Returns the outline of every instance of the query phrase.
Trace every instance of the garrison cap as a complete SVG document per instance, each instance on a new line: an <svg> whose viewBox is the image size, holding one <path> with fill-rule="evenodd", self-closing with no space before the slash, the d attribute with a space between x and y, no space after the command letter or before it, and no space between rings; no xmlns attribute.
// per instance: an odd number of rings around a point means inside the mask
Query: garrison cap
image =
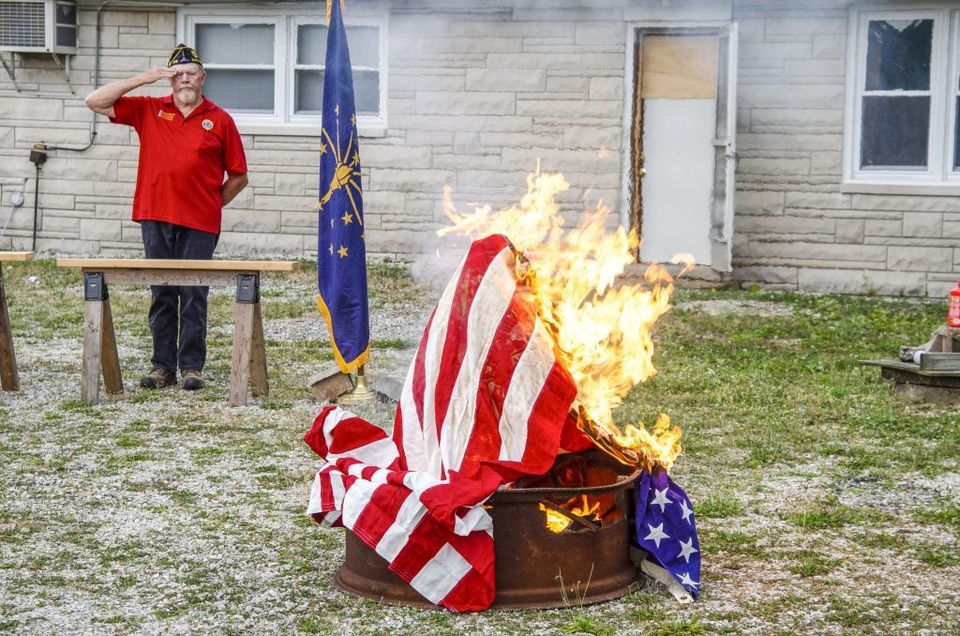
<svg viewBox="0 0 960 636"><path fill-rule="evenodd" d="M171 67L180 64L185 64L194 63L202 66L202 63L196 50L180 42L174 49L167 63L167 67Z"/></svg>

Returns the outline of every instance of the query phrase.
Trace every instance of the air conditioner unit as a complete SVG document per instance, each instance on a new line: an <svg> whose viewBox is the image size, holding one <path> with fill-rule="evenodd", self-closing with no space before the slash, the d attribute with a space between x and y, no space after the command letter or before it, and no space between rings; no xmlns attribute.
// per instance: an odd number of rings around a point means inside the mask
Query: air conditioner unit
<svg viewBox="0 0 960 636"><path fill-rule="evenodd" d="M56 0L0 0L0 51L9 51L23 53L42 53L75 54L77 49L77 7L75 2Z"/></svg>

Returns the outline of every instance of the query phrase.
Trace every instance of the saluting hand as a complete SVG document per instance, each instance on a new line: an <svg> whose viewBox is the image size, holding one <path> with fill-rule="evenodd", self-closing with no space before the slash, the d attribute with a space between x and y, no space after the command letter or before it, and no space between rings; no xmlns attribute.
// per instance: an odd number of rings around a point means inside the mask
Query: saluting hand
<svg viewBox="0 0 960 636"><path fill-rule="evenodd" d="M174 77L176 74L174 70L166 67L155 66L145 72L140 76L144 84L151 84L161 79Z"/></svg>

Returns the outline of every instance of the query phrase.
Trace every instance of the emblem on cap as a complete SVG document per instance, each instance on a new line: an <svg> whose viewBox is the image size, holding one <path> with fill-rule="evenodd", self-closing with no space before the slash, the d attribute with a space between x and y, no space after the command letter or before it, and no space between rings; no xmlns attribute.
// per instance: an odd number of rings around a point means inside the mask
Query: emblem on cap
<svg viewBox="0 0 960 636"><path fill-rule="evenodd" d="M180 42L173 50L167 63L167 67L171 67L180 64L185 64L194 63L202 66L202 63L196 50Z"/></svg>
<svg viewBox="0 0 960 636"><path fill-rule="evenodd" d="M210 130L214 127L212 120L208 119L204 119L201 123L201 125L204 129L209 131Z"/></svg>

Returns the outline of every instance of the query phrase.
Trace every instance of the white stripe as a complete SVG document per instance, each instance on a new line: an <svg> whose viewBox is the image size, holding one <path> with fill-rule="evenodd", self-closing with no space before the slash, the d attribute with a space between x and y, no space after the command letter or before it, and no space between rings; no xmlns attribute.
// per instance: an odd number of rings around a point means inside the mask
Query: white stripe
<svg viewBox="0 0 960 636"><path fill-rule="evenodd" d="M426 473L420 472L409 472L405 474L403 481L404 486L409 489L419 498L424 491L437 485L443 483L449 483L448 481L439 479Z"/></svg>
<svg viewBox="0 0 960 636"><path fill-rule="evenodd" d="M417 414L412 385L416 366L416 356L409 366L401 393L399 409L400 419L396 425L400 427L400 443L404 452L406 463L405 468L410 469L427 465L422 440L421 423Z"/></svg>
<svg viewBox="0 0 960 636"><path fill-rule="evenodd" d="M395 443L389 438L383 438L353 449L348 450L342 453L328 453L327 460L333 463L342 458L348 458L355 459L365 464L377 466L388 466L397 458L398 454Z"/></svg>
<svg viewBox="0 0 960 636"><path fill-rule="evenodd" d="M392 524L382 536L375 549L377 553L389 562L393 561L407 543L413 530L427 513L426 507L421 504L415 495L411 494L406 498L398 511Z"/></svg>
<svg viewBox="0 0 960 636"><path fill-rule="evenodd" d="M499 459L507 461L522 461L525 452L532 408L536 405L544 384L554 364L553 343L538 317L535 322L531 337L516 367L506 394L499 424L501 443Z"/></svg>
<svg viewBox="0 0 960 636"><path fill-rule="evenodd" d="M340 508L343 515L343 525L348 528L352 529L356 522L368 503L369 503L374 492L378 486L370 482L358 479L351 486L343 498L343 504Z"/></svg>
<svg viewBox="0 0 960 636"><path fill-rule="evenodd" d="M408 462L408 470L420 470L439 477L443 466L437 430L437 420L438 416L442 419L444 415L435 413L436 387L440 373L452 373L452 369L441 369L442 356L448 330L453 301L459 288L459 280L466 258L448 284L435 310L429 331L425 338L423 412L421 437L424 465L415 468Z"/></svg>
<svg viewBox="0 0 960 636"><path fill-rule="evenodd" d="M411 581L409 585L434 604L439 603L462 579L471 569L470 565L450 544L444 544L434 557L428 562L424 566Z"/></svg>
<svg viewBox="0 0 960 636"><path fill-rule="evenodd" d="M448 470L459 470L476 422L477 395L490 347L507 310L510 306L516 286L514 266L515 256L510 248L504 248L489 265L473 299L467 321L467 347L454 384L449 404L442 428L440 442L443 461Z"/></svg>
<svg viewBox="0 0 960 636"><path fill-rule="evenodd" d="M492 533L493 527L492 518L482 505L477 505L468 509L467 513L462 517L455 515L454 533L461 536L468 536L472 531L483 530L488 531Z"/></svg>
<svg viewBox="0 0 960 636"><path fill-rule="evenodd" d="M386 469L381 468L374 473L369 480L372 483L379 485L387 483L388 477L393 471Z"/></svg>
<svg viewBox="0 0 960 636"><path fill-rule="evenodd" d="M338 471L332 471L329 473L331 484L331 490L334 509L341 510L342 508L343 497L345 492L343 481L343 474Z"/></svg>
<svg viewBox="0 0 960 636"><path fill-rule="evenodd" d="M323 528L332 528L333 526L341 516L341 513L338 511L331 511L323 515L322 515L320 524L319 525Z"/></svg>
<svg viewBox="0 0 960 636"><path fill-rule="evenodd" d="M312 484L308 502L307 514L310 515L322 512L321 486L320 473L318 472Z"/></svg>

